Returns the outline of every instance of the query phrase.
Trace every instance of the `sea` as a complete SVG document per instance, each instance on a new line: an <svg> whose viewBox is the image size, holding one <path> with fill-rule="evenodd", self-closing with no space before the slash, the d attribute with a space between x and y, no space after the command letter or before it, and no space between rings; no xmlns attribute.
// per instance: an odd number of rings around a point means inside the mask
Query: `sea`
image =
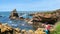
<svg viewBox="0 0 60 34"><path fill-rule="evenodd" d="M6 11L4 12L0 11L0 23L4 23L2 24L6 23L13 28L20 28L22 31L22 29L29 30L34 30L33 26L29 24L23 20L10 20L9 17L11 13L12 12L7 11L6 13ZM34 13L32 12L20 12L22 11L18 12L19 17L20 16L23 16L24 18L28 18L32 19L32 16L27 15L30 13Z"/></svg>

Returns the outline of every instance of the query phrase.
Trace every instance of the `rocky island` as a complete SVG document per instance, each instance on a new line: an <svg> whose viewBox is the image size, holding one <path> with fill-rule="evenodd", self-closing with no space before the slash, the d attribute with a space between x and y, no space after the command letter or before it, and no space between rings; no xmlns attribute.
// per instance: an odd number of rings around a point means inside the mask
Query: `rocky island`
<svg viewBox="0 0 60 34"><path fill-rule="evenodd" d="M26 19L21 16L19 16L16 9L14 9L11 13L9 17L10 19L15 20L23 20Z"/></svg>
<svg viewBox="0 0 60 34"><path fill-rule="evenodd" d="M11 13L12 14L8 17L11 19L18 19L19 17L18 13L17 12L15 8Z"/></svg>

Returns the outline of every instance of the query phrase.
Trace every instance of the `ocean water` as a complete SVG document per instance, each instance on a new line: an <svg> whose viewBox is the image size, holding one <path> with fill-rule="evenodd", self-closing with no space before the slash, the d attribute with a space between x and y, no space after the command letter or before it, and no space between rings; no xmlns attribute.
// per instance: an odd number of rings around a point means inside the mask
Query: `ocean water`
<svg viewBox="0 0 60 34"><path fill-rule="evenodd" d="M33 29L32 25L29 24L24 21L18 20L11 20L10 21L9 16L11 12L0 12L0 16L3 16L1 17L0 18L0 23L9 23L7 24L14 28L18 28L27 30L31 30L29 29L33 30ZM30 18L31 20L32 16L28 16L28 13L24 13L22 14L19 12L18 11L19 16L23 16L25 18Z"/></svg>

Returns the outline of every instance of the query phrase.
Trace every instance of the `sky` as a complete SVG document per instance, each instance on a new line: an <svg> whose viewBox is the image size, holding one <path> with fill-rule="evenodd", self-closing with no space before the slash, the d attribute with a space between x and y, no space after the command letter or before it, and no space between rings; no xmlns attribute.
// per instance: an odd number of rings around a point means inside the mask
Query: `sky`
<svg viewBox="0 0 60 34"><path fill-rule="evenodd" d="M53 10L60 9L60 0L0 0L0 11L12 11L13 9L17 9L17 11L42 11L49 10Z"/></svg>

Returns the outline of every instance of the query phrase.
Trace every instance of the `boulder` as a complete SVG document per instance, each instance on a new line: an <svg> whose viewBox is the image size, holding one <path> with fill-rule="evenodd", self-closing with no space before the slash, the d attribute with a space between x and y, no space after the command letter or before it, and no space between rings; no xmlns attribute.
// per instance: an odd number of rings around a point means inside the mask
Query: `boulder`
<svg viewBox="0 0 60 34"><path fill-rule="evenodd" d="M22 20L26 19L20 16L20 18L19 16L20 20Z"/></svg>

